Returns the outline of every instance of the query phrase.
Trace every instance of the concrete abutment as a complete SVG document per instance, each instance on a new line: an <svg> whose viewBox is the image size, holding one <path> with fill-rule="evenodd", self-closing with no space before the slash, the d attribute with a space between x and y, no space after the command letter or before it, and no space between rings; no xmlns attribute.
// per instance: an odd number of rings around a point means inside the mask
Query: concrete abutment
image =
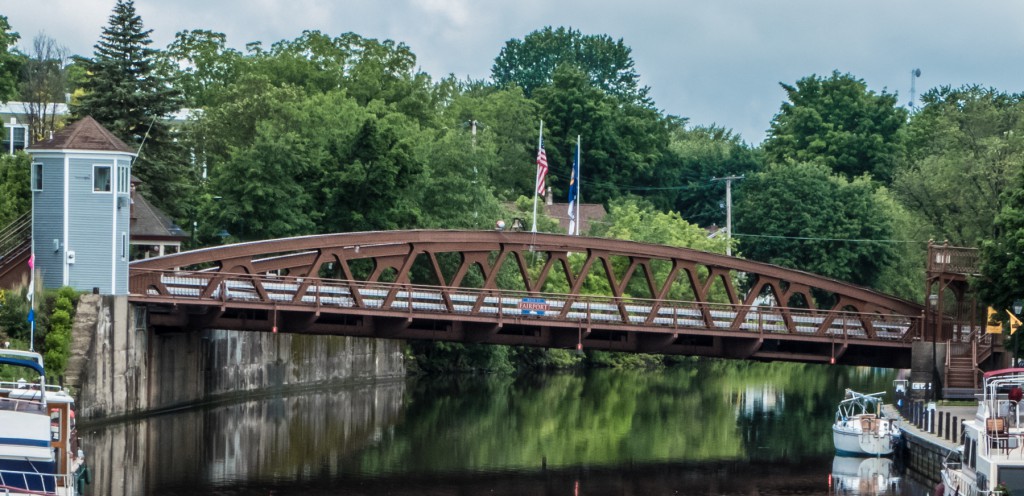
<svg viewBox="0 0 1024 496"><path fill-rule="evenodd" d="M309 386L397 379L405 376L401 341L333 336L217 330L200 330L156 334L146 326L145 308L130 304L125 296L82 295L76 314L66 380L75 392L78 418L93 420L159 411L212 400L229 395L261 391L273 388Z"/></svg>

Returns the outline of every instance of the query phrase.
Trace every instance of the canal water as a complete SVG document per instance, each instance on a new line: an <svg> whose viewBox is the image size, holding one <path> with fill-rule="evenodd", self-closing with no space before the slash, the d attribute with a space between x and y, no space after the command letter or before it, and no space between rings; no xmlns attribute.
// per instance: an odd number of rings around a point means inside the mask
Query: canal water
<svg viewBox="0 0 1024 496"><path fill-rule="evenodd" d="M713 495L928 494L932 484L902 473L898 461L834 457L830 426L846 387L863 392L892 391L893 370L784 363L767 364L738 361L695 361L687 365L659 370L609 370L512 377L426 377L393 382L277 392L117 423L81 427L81 440L94 475L89 495L377 495L635 495L658 494Z"/></svg>

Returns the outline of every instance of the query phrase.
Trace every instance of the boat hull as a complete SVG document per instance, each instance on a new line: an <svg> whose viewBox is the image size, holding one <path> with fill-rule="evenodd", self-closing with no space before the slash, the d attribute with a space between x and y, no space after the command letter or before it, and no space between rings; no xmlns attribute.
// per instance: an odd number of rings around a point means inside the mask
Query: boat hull
<svg viewBox="0 0 1024 496"><path fill-rule="evenodd" d="M850 456L885 456L893 453L898 436L886 431L866 431L850 429L842 424L833 425L833 437L836 450L838 454Z"/></svg>
<svg viewBox="0 0 1024 496"><path fill-rule="evenodd" d="M978 491L976 481L968 476L958 469L950 469L946 468L940 471L942 485L944 489L944 494L964 496L978 496Z"/></svg>

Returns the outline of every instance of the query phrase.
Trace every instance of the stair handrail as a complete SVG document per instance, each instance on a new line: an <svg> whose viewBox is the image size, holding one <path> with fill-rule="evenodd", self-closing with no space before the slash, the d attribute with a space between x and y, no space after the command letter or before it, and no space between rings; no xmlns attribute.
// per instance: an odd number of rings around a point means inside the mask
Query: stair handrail
<svg viewBox="0 0 1024 496"><path fill-rule="evenodd" d="M943 369L943 378L942 384L947 385L949 384L951 369L952 357L952 353L953 347L952 340L948 340L946 343L945 355L945 365Z"/></svg>
<svg viewBox="0 0 1024 496"><path fill-rule="evenodd" d="M0 230L0 259L4 258L22 246L31 238L32 232L32 225L31 212L27 212L22 215Z"/></svg>

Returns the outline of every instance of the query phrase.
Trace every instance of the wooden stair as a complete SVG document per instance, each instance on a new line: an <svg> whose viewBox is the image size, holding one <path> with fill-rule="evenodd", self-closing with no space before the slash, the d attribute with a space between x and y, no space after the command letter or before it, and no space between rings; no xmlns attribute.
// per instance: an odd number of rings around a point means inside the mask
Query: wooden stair
<svg viewBox="0 0 1024 496"><path fill-rule="evenodd" d="M29 268L27 264L32 250L32 241L31 237L32 229L30 214L26 213L7 226L0 228L0 288L11 288L21 284L27 284L29 277Z"/></svg>
<svg viewBox="0 0 1024 496"><path fill-rule="evenodd" d="M943 386L943 396L946 398L973 398L979 387L978 381L978 377L973 358L969 353L965 355L951 355L946 370L945 382Z"/></svg>

